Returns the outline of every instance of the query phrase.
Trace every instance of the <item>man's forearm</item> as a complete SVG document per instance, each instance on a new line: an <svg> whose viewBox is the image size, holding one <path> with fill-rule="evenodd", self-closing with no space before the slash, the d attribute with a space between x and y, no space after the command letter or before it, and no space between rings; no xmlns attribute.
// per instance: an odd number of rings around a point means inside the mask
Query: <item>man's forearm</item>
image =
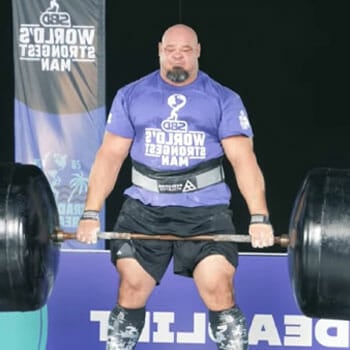
<svg viewBox="0 0 350 350"><path fill-rule="evenodd" d="M108 159L106 156L101 154L102 155L97 155L96 159L92 167L90 174L87 194L85 206L85 209L94 210L100 210L109 194L111 193L114 187L121 167L123 163L124 159L112 160Z"/></svg>
<svg viewBox="0 0 350 350"><path fill-rule="evenodd" d="M268 215L268 210L266 201L265 184L263 176L258 164L254 162L250 164L242 165L246 169L240 168L236 169L235 173L236 173L237 184L239 189L247 204L249 212L252 214L263 214Z"/></svg>

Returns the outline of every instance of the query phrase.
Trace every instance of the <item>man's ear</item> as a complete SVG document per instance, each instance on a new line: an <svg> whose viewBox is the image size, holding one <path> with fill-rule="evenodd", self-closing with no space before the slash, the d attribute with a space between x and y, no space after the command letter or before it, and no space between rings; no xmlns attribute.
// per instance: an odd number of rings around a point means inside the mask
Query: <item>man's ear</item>
<svg viewBox="0 0 350 350"><path fill-rule="evenodd" d="M199 42L198 44L197 49L197 53L198 59L200 57L201 51L201 46Z"/></svg>

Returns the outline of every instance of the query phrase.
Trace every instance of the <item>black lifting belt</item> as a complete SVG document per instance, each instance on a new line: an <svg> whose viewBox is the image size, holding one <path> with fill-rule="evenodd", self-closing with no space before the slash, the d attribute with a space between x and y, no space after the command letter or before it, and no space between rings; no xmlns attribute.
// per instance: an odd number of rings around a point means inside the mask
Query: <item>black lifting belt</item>
<svg viewBox="0 0 350 350"><path fill-rule="evenodd" d="M132 184L153 192L164 193L171 193L192 192L224 181L225 177L222 162L222 156L202 163L192 168L185 171L165 171L163 172L157 171L135 161L132 162Z"/></svg>

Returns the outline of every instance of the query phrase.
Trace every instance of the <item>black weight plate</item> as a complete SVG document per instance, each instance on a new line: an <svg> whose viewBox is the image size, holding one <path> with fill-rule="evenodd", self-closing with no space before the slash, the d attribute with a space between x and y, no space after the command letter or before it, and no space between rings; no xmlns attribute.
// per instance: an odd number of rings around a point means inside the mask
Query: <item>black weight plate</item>
<svg viewBox="0 0 350 350"><path fill-rule="evenodd" d="M49 184L42 170L34 165L12 164L0 164L0 311L27 311L36 310L45 305L54 285L59 263L59 246L50 239L51 234L58 228L59 220L56 204Z"/></svg>

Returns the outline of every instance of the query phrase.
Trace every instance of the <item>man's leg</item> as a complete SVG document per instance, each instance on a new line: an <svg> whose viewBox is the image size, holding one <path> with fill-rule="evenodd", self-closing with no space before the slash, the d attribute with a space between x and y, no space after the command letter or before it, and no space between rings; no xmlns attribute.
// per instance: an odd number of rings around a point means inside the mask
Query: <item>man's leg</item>
<svg viewBox="0 0 350 350"><path fill-rule="evenodd" d="M244 350L248 349L248 338L246 322L245 318L239 308L235 305L233 283L235 268L223 255L218 254L216 255L209 255L199 262L194 271L193 276L200 295L209 310L209 318L211 330L219 350Z"/></svg>
<svg viewBox="0 0 350 350"><path fill-rule="evenodd" d="M147 301L155 286L159 284L168 266L173 254L173 245L172 241L150 240L110 240L111 262L116 265L119 276L119 284L117 305L111 313L109 321L107 350L133 350L142 332L145 319L145 308ZM122 207L113 230L119 232L140 232L152 234L169 231L167 225L172 220L163 220L158 223L158 218L164 217L164 212L167 208L154 207L145 205L137 200L127 198Z"/></svg>
<svg viewBox="0 0 350 350"><path fill-rule="evenodd" d="M133 350L135 347L141 334L142 330L144 326L145 316L145 309L144 307L136 309L127 309L117 305L112 311L109 318L108 329L107 350Z"/></svg>
<svg viewBox="0 0 350 350"><path fill-rule="evenodd" d="M235 306L229 309L221 311L209 311L209 315L210 327L218 348L220 350L244 350L248 349L248 339L246 321L244 316L238 307Z"/></svg>
<svg viewBox="0 0 350 350"><path fill-rule="evenodd" d="M117 304L110 314L108 326L108 336L106 350L133 350L135 347L143 330L145 319L145 305L156 283L154 279L148 274L134 258L122 258L117 260L117 267L120 279ZM124 253L123 249L127 249L122 247L121 253Z"/></svg>

